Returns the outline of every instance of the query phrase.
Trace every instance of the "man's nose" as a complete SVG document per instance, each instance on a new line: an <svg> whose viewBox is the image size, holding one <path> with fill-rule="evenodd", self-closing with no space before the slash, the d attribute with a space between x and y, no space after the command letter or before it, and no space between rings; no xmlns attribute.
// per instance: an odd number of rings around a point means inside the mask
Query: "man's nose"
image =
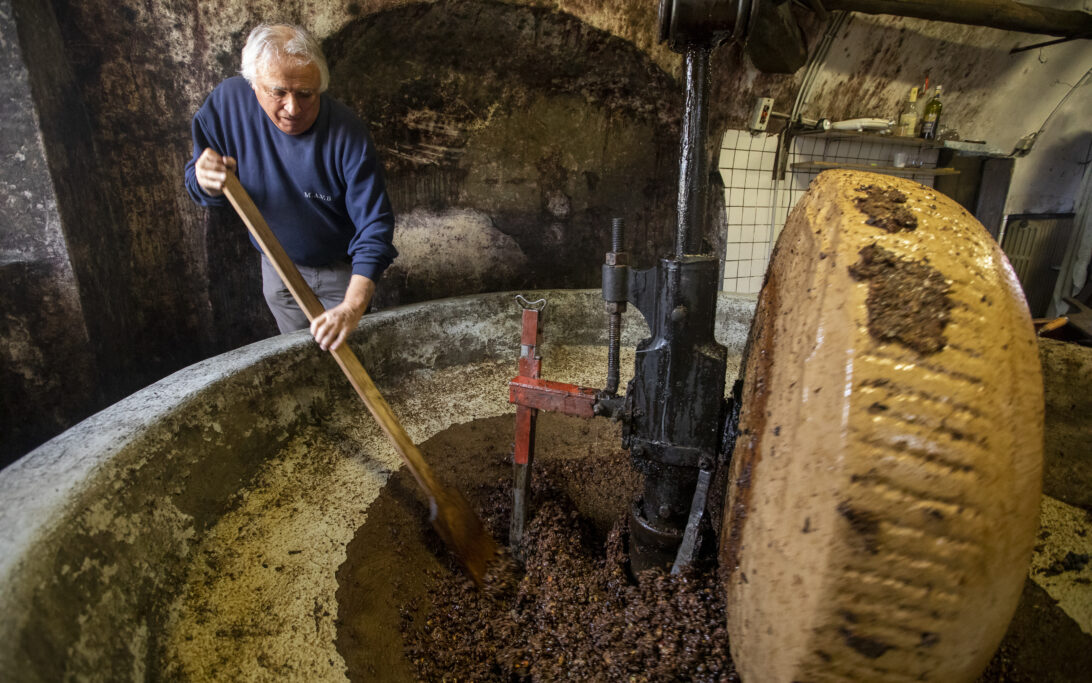
<svg viewBox="0 0 1092 683"><path fill-rule="evenodd" d="M294 116L298 114L300 109L298 99L292 94L288 94L285 99L284 108L289 116Z"/></svg>

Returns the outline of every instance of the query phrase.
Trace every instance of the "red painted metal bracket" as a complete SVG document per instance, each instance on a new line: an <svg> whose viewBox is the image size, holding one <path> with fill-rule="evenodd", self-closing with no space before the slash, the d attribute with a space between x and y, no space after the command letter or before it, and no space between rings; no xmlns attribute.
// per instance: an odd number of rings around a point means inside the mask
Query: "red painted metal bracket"
<svg viewBox="0 0 1092 683"><path fill-rule="evenodd" d="M537 354L537 339L539 310L525 308L522 313L521 352L518 365L519 379L531 379L538 378L541 370L541 359ZM533 458L535 425L538 411L529 406L517 405L514 459L515 465L528 465Z"/></svg>
<svg viewBox="0 0 1092 683"><path fill-rule="evenodd" d="M510 392L509 402L537 410L547 410L585 418L595 417L594 408L597 390L576 385L545 380L537 378L518 376L509 382Z"/></svg>
<svg viewBox="0 0 1092 683"><path fill-rule="evenodd" d="M525 307L522 313L521 348L517 376L511 380L509 402L517 406L514 462L519 465L528 464L533 459L535 422L538 410L547 410L585 418L594 417L594 406L597 390L576 385L540 379L541 359L537 354L537 344L539 311Z"/></svg>
<svg viewBox="0 0 1092 683"><path fill-rule="evenodd" d="M539 309L525 307L522 313L521 350L518 367L518 375L509 382L510 392L509 401L517 406L513 458L514 470L513 505L508 544L514 552L518 550L523 533L535 446L535 427L539 410L548 410L586 418L593 417L597 390L564 383L540 379L541 359L537 353ZM520 305L528 305L522 299Z"/></svg>

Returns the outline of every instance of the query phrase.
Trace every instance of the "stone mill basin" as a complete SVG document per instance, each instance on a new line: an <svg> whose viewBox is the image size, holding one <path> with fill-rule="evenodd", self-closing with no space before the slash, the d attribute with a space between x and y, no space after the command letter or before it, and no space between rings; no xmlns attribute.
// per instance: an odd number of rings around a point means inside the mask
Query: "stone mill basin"
<svg viewBox="0 0 1092 683"><path fill-rule="evenodd" d="M324 680L413 678L402 660L395 605L350 583L380 575L406 577L442 565L437 557L391 553L388 540L424 538L427 512L410 483L391 490L387 481L402 468L401 459L332 360L302 332L261 341L183 369L76 425L0 473L0 680ZM513 293L500 293L423 303L368 315L350 343L414 443L421 444L459 425L512 416L506 383L515 375L520 348L520 308ZM606 372L606 320L598 290L524 292L528 299L546 298L540 341L544 378L596 387L604 385ZM729 349L728 385L735 377L754 307L754 298L720 295L716 338ZM407 499L409 514L420 513L415 529L386 528L363 534L375 503L391 496ZM632 372L632 350L648 329L632 306L624 318L622 381ZM617 429L595 419L588 436L615 450ZM482 457L504 459L511 436ZM344 603L354 593L351 614ZM444 479L444 463L433 465Z"/></svg>

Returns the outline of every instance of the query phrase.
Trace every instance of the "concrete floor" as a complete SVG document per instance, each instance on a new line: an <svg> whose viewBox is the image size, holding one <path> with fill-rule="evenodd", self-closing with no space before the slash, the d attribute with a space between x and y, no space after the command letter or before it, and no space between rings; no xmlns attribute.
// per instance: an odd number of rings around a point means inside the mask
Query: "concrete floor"
<svg viewBox="0 0 1092 683"><path fill-rule="evenodd" d="M1044 457L1044 494L1041 509L1041 531L1029 575L1086 634L1092 635L1092 349L1065 342L1041 339L1040 346L1045 376L1046 421Z"/></svg>

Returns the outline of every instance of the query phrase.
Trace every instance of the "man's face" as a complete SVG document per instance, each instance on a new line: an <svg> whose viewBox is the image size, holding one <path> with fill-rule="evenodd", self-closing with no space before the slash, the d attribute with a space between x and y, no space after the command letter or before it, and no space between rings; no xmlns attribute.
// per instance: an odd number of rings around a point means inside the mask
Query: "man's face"
<svg viewBox="0 0 1092 683"><path fill-rule="evenodd" d="M280 130L290 135L298 135L310 129L319 114L321 76L318 67L312 63L303 63L293 60L272 63L269 68L259 73L253 86L260 105L271 120Z"/></svg>

